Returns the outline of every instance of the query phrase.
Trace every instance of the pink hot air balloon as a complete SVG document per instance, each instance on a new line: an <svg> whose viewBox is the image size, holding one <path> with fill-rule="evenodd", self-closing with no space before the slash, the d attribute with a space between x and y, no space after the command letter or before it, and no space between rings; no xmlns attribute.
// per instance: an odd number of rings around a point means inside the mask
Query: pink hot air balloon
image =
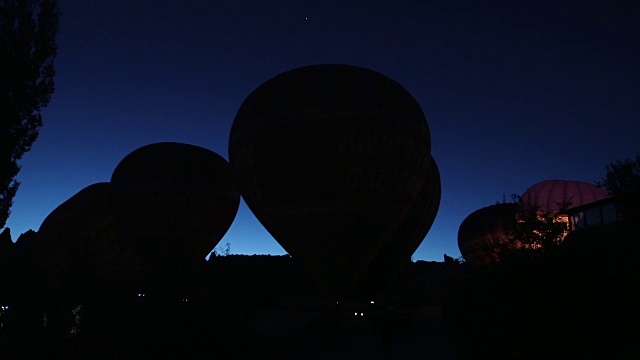
<svg viewBox="0 0 640 360"><path fill-rule="evenodd" d="M534 207L541 211L559 211L563 205L567 205L571 207L579 206L607 198L610 194L604 189L600 188L593 184L579 181L555 180L546 180L533 185L522 194L520 201L522 205Z"/></svg>

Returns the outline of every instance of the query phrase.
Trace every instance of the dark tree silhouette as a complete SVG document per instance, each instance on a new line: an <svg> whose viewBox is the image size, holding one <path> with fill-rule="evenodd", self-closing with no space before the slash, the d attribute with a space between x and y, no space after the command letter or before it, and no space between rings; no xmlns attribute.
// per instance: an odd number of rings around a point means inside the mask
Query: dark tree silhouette
<svg viewBox="0 0 640 360"><path fill-rule="evenodd" d="M546 255L554 251L562 242L566 234L568 227L566 217L563 217L562 212L542 211L536 207L526 206L521 206L517 214L516 226L513 235L516 242L521 252L533 257L537 256ZM566 209L569 204L562 204L561 209Z"/></svg>
<svg viewBox="0 0 640 360"><path fill-rule="evenodd" d="M0 228L4 227L20 183L15 179L20 169L18 162L25 152L29 151L38 134L42 121L41 111L49 102L54 89L54 60L57 53L56 37L59 27L59 11L56 0L0 0Z"/></svg>
<svg viewBox="0 0 640 360"><path fill-rule="evenodd" d="M619 202L623 207L625 212L625 216L631 219L640 219L640 153L638 153L634 159L618 160L606 165L606 175L601 181L597 182L597 185L609 191Z"/></svg>
<svg viewBox="0 0 640 360"><path fill-rule="evenodd" d="M501 258L512 257L518 258L523 256L533 258L549 254L556 250L563 240L568 231L568 223L564 211L572 204L568 203L558 203L560 211L544 211L537 207L523 204L519 195L511 194L511 202L519 205L516 214L516 219L515 226L510 230L513 237L513 241L504 245L501 249ZM503 196L503 203L507 203L506 197Z"/></svg>

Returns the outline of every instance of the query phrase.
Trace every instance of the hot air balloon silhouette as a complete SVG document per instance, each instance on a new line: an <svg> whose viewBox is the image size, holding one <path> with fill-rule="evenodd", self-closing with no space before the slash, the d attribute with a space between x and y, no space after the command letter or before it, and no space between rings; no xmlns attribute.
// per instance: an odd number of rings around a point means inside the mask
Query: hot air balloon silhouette
<svg viewBox="0 0 640 360"><path fill-rule="evenodd" d="M404 215L399 218L402 225L397 227L397 231L389 236L380 249L375 257L357 281L358 289L374 297L379 293L383 292L403 267L411 262L411 256L417 249L427 234L434 222L441 199L441 188L440 175L435 161L432 156L429 162L425 163L426 169L429 176L426 183L422 186L415 199L412 199L405 209Z"/></svg>
<svg viewBox="0 0 640 360"><path fill-rule="evenodd" d="M348 291L388 242L407 229L418 229L434 215L437 207L429 209L423 218L411 212L421 213L420 195L432 192L425 189L431 182L430 133L424 114L415 99L397 82L374 71L354 66L333 64L308 66L284 72L265 82L246 98L235 117L230 136L229 157L235 180L248 206L262 224L287 251L315 276L320 288L326 295L336 295ZM419 235L407 233L407 243L416 242Z"/></svg>
<svg viewBox="0 0 640 360"><path fill-rule="evenodd" d="M461 254L467 262L474 264L480 264L494 262L499 260L500 250L503 246L508 245L513 243L513 232L516 226L517 216L519 205L515 203L499 203L475 211L466 217L461 224L458 233L458 244Z"/></svg>
<svg viewBox="0 0 640 360"><path fill-rule="evenodd" d="M115 168L111 180L116 220L124 235L130 240L146 267L157 275L179 274L190 269L205 258L225 234L235 217L239 204L239 194L234 187L228 162L216 153L201 147L183 143L163 142L144 146L127 155Z"/></svg>
<svg viewBox="0 0 640 360"><path fill-rule="evenodd" d="M133 282L137 272L139 260L131 247L123 238L114 223L111 200L111 189L109 183L101 182L86 187L61 204L45 218L38 231L38 238L42 245L41 264L48 286L70 293L74 291L94 292L105 286L111 289L120 288Z"/></svg>

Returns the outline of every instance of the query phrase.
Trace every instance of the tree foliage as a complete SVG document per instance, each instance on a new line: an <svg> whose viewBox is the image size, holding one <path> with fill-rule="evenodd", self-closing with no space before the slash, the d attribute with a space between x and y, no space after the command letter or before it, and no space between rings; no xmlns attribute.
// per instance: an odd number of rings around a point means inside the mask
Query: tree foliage
<svg viewBox="0 0 640 360"><path fill-rule="evenodd" d="M15 179L20 169L18 162L31 148L43 123L41 110L49 104L54 88L54 62L57 52L56 38L59 27L59 11L56 0L0 0L0 228L4 227L20 183Z"/></svg>
<svg viewBox="0 0 640 360"><path fill-rule="evenodd" d="M509 230L513 239L510 243L504 244L501 249L501 258L514 257L523 257L534 258L550 254L559 247L567 233L568 227L567 219L563 211L569 207L569 203L559 204L561 211L543 211L537 207L528 205L523 203L518 195L511 195L511 202L519 204L516 216L516 220L512 229ZM506 198L503 198L503 202L506 202Z"/></svg>
<svg viewBox="0 0 640 360"><path fill-rule="evenodd" d="M226 256L230 255L230 243L227 242L224 246L220 245L216 246L210 254L211 255L215 257Z"/></svg>
<svg viewBox="0 0 640 360"><path fill-rule="evenodd" d="M640 219L640 153L633 159L618 160L606 165L606 174L601 181L597 182L597 185L609 191L617 200L624 209L626 217L637 220Z"/></svg>
<svg viewBox="0 0 640 360"><path fill-rule="evenodd" d="M536 207L526 206L521 206L517 215L517 220L513 235L516 245L520 251L534 257L551 253L561 244L568 230L568 225L566 217L560 212L542 211Z"/></svg>

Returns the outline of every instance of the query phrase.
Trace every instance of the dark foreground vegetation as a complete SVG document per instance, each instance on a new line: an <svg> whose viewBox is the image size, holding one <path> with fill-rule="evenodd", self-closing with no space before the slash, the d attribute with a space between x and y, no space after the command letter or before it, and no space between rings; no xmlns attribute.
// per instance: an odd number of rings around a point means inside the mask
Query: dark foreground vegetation
<svg viewBox="0 0 640 360"><path fill-rule="evenodd" d="M319 294L309 280L289 256L252 256L231 255L213 257L189 278L182 281L168 281L163 285L149 282L145 289L136 291L116 286L94 289L92 293L66 289L76 295L72 297L62 293L48 293L46 298L25 298L2 312L2 326L0 342L0 359L42 358L89 358L94 359L175 358L247 359L370 358L401 355L403 350L396 339L413 342L416 336L444 337L435 330L443 325L440 314L417 318L423 306L438 308L439 294L430 298L425 290L418 289L421 283L428 283L427 275L444 264L435 262L419 262L410 264L395 285L385 296L375 300L351 294L342 299L329 299ZM438 344L437 348L426 351L448 351L447 344ZM414 351L410 358L420 354Z"/></svg>
<svg viewBox="0 0 640 360"><path fill-rule="evenodd" d="M569 235L558 249L548 256L536 258L516 257L491 266L470 269L452 279L452 290L444 306L445 318L462 358L486 357L509 358L541 358L624 359L637 358L640 354L639 303L640 297L635 289L640 271L640 247L637 230L630 226L612 226L575 232Z"/></svg>
<svg viewBox="0 0 640 360"><path fill-rule="evenodd" d="M350 293L342 299L328 299L317 292L312 283L288 256L214 256L187 280L167 280L165 287L157 283L138 290L113 285L74 298L61 293L49 293L47 298L23 298L23 302L3 305L0 333L0 359L53 358L125 359L130 358L220 358L227 359L378 358L401 359L441 358L454 359L489 358L636 358L640 355L639 296L635 288L639 273L640 246L635 225L618 225L571 233L557 251L544 257L514 256L492 265L475 266L447 258L445 262L417 262L408 264L390 288L374 300ZM69 289L68 293L81 294L78 290Z"/></svg>

